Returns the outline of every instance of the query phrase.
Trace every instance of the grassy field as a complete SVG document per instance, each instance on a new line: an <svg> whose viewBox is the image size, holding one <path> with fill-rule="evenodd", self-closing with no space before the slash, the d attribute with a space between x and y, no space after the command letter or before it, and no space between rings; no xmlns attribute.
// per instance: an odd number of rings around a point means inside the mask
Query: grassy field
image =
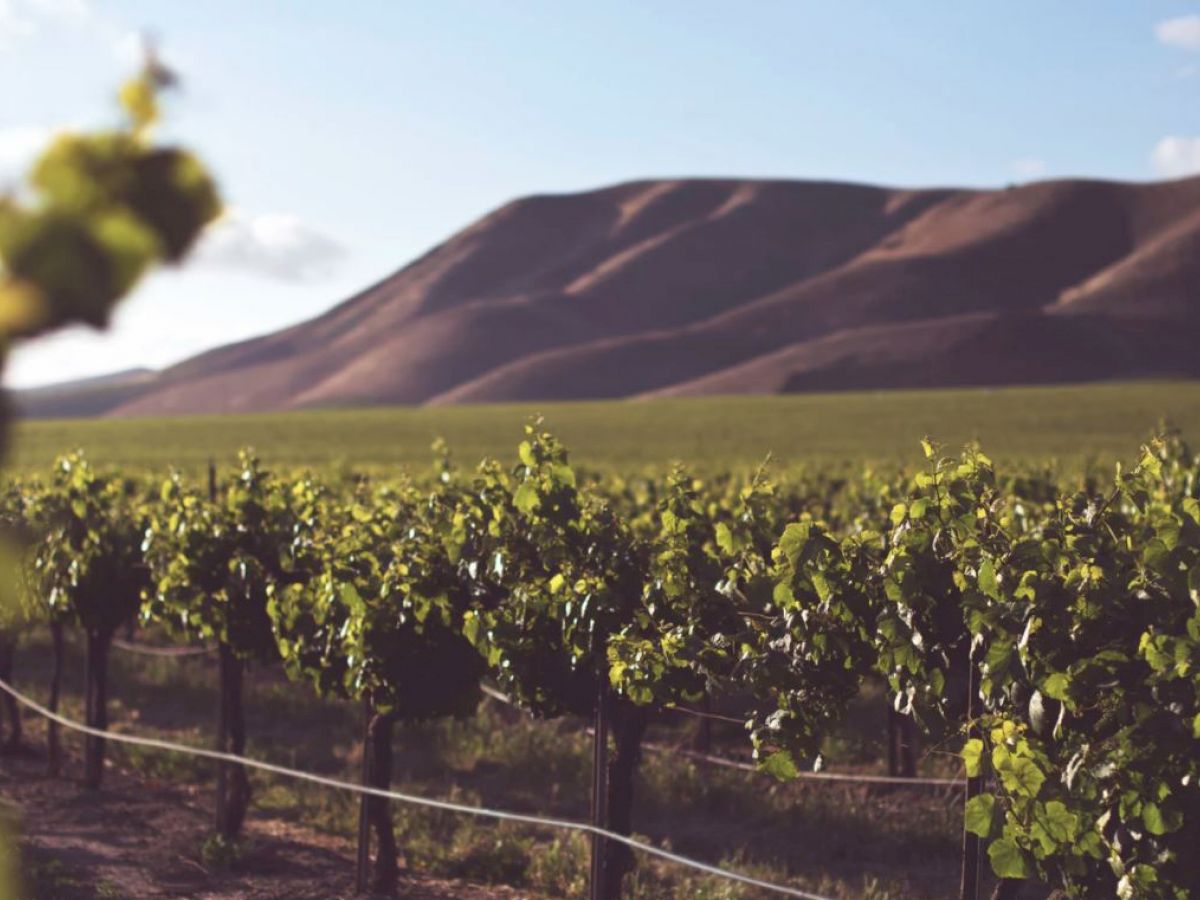
<svg viewBox="0 0 1200 900"><path fill-rule="evenodd" d="M977 438L998 462L1057 462L1069 468L1130 458L1160 418L1169 418L1189 436L1200 437L1200 382L1167 382L1052 387L844 393L779 397L725 397L675 401L556 403L436 408L384 408L235 416L202 416L152 419L30 421L17 426L9 463L19 469L44 467L61 451L82 446L97 463L143 467L197 469L211 457L227 461L240 446L251 445L270 462L287 465L425 468L431 463L430 444L438 435L448 440L459 463L473 464L486 454L511 459L525 420L539 412L573 450L575 461L594 468L631 470L681 460L700 470L753 465L770 452L782 468L812 464L917 462L919 439L926 434L952 447Z"/></svg>

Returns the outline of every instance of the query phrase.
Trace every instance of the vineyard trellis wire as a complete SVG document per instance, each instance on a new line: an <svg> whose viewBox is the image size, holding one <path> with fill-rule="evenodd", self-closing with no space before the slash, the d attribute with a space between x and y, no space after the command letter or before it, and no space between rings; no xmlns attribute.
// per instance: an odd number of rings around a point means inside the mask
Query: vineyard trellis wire
<svg viewBox="0 0 1200 900"><path fill-rule="evenodd" d="M387 789L377 788L274 764L248 757L184 745L169 741L118 732L101 731L49 710L5 681L0 679L0 690L42 717L81 734L122 743L234 764L331 788L467 815L593 835L625 845L633 849L706 874L802 900L832 900L827 897L718 867L588 823L474 806Z"/></svg>
<svg viewBox="0 0 1200 900"><path fill-rule="evenodd" d="M794 777L799 780L838 782L853 784L870 784L907 787L963 788L967 782L959 779L936 778L917 776L889 776L858 773L846 773L806 771L798 771ZM669 753L712 765L762 775L761 766L726 757L643 741L642 749L657 753ZM504 704L513 705L510 697L485 684L481 689L488 696ZM720 720L741 725L743 721L731 716L720 716ZM692 711L680 710L688 713ZM590 727L586 730L591 733Z"/></svg>
<svg viewBox="0 0 1200 900"><path fill-rule="evenodd" d="M161 647L137 643L118 638L113 638L112 646L123 651L138 655L177 659L204 656L214 653L216 648L208 647Z"/></svg>

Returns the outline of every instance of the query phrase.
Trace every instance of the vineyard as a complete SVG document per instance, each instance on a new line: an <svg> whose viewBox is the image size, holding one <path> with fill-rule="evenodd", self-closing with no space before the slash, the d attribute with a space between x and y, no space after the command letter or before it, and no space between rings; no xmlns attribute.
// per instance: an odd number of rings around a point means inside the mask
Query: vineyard
<svg viewBox="0 0 1200 900"><path fill-rule="evenodd" d="M521 421L544 414L557 435L572 448L574 464L607 473L627 474L682 458L698 475L753 468L770 449L777 477L790 476L792 469L851 469L861 463L911 466L921 459L916 439L927 432L953 448L978 440L1001 467L1056 463L1066 472L1096 468L1106 475L1166 416L1187 434L1200 432L1200 387L1193 381L1046 386L878 391L556 403L297 410L281 413L78 419L26 419L14 422L7 467L31 474L46 470L64 449L84 445L94 465L161 472L172 466L199 477L210 459L231 460L239 448L250 444L276 467L345 468L387 474L400 465L424 471L433 439L446 439L461 459L506 458L519 436ZM23 395L17 391L13 401L20 409Z"/></svg>
<svg viewBox="0 0 1200 900"><path fill-rule="evenodd" d="M48 714L47 755L51 772L65 771L63 672L83 650L83 784L100 787L114 742L137 740L137 728L109 731L112 656L119 652L211 653L215 658L217 728L201 754L217 762L209 840L233 854L259 799L253 728L244 700L265 672L286 678L354 732L341 737L362 746L356 785L325 778L323 790L358 789L357 889L390 894L409 860L405 807L431 801L455 817L477 813L586 840L590 869L569 887L603 899L631 895L648 867L700 868L710 887L819 898L830 895L797 860L762 878L725 859L699 859L634 832L646 768L668 765L651 733L672 716L697 726L690 756L754 770L783 784L840 775L831 741L868 695L887 694L887 771L841 773L899 791L941 790L960 842L961 896L1043 896L1183 898L1200 891L1200 874L1188 855L1200 839L1200 460L1175 432L1164 431L1113 476L1062 476L1028 466L1000 471L977 445L955 453L924 441L925 463L914 472L819 470L775 475L770 468L600 477L574 466L561 442L534 421L511 462L464 467L439 443L430 475L278 470L243 450L235 468L211 467L206 478L107 471L75 453L8 483L0 502L14 578L4 596L0 678L11 745L24 740L18 699ZM395 792L396 749L416 729L483 717L497 729L527 721L577 723L562 739L589 753L587 819ZM44 685L23 677L22 646L49 649ZM921 772L918 745L940 754L942 768ZM276 775L306 777L276 764Z"/></svg>

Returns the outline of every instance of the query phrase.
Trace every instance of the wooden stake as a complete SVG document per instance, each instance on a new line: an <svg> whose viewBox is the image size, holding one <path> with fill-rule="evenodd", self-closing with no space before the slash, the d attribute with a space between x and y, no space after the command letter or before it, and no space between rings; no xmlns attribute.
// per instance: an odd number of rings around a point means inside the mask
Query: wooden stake
<svg viewBox="0 0 1200 900"><path fill-rule="evenodd" d="M360 794L360 801L356 866L356 893L365 894L368 888L370 864L370 847L369 794ZM371 734L370 729L372 714L371 705L369 699L364 699L363 710L363 726L361 780L362 786L371 786Z"/></svg>
<svg viewBox="0 0 1200 900"><path fill-rule="evenodd" d="M979 864L980 842L979 837L966 829L964 821L960 900L977 900L979 877ZM980 731L977 722L979 714L977 675L973 654L968 650L968 690L967 703L968 739L979 737ZM964 811L971 800L981 792L981 777L968 777L965 795Z"/></svg>
<svg viewBox="0 0 1200 900"><path fill-rule="evenodd" d="M63 629L61 622L51 622L52 650L53 660L48 707L51 712L58 712L64 652ZM50 775L57 776L61 768L61 753L59 724L51 719L48 725L48 770Z"/></svg>
<svg viewBox="0 0 1200 900"><path fill-rule="evenodd" d="M219 648L219 677L216 741L217 752L226 753L228 748L229 714L228 679L229 651L223 643ZM215 810L215 832L225 838L233 837L228 832L228 798L229 764L224 761L218 761Z"/></svg>
<svg viewBox="0 0 1200 900"><path fill-rule="evenodd" d="M593 755L592 823L599 828L607 828L608 821L607 808L607 795L608 729L609 721L607 680L602 673L599 679L595 720ZM590 900L608 900L607 887L607 874L605 862L607 841L597 833L592 835L592 845Z"/></svg>

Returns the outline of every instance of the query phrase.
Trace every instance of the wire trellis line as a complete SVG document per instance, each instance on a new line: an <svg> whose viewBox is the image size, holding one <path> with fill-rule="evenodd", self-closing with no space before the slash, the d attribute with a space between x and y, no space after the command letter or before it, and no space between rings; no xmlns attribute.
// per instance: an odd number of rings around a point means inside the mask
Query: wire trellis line
<svg viewBox="0 0 1200 900"><path fill-rule="evenodd" d="M141 655L175 658L193 657L210 654L215 650L211 647L158 647L115 638L111 641L113 646L123 651Z"/></svg>
<svg viewBox="0 0 1200 900"><path fill-rule="evenodd" d="M96 729L53 712L0 679L0 689L37 714L75 732L112 741L225 762L334 788L415 805L480 817L589 834L626 845L632 849L714 876L804 900L834 900L827 897L720 868L587 823L475 806L358 784L228 753L189 746L159 739Z"/></svg>
<svg viewBox="0 0 1200 900"><path fill-rule="evenodd" d="M915 787L964 788L964 780L929 777L914 777L825 772L801 771L794 777L803 780ZM706 763L756 774L766 774L754 764L719 756L647 742L643 742L642 748L653 752L674 754ZM481 689L484 694L510 706L516 706L512 699L500 691L487 685L482 685Z"/></svg>

